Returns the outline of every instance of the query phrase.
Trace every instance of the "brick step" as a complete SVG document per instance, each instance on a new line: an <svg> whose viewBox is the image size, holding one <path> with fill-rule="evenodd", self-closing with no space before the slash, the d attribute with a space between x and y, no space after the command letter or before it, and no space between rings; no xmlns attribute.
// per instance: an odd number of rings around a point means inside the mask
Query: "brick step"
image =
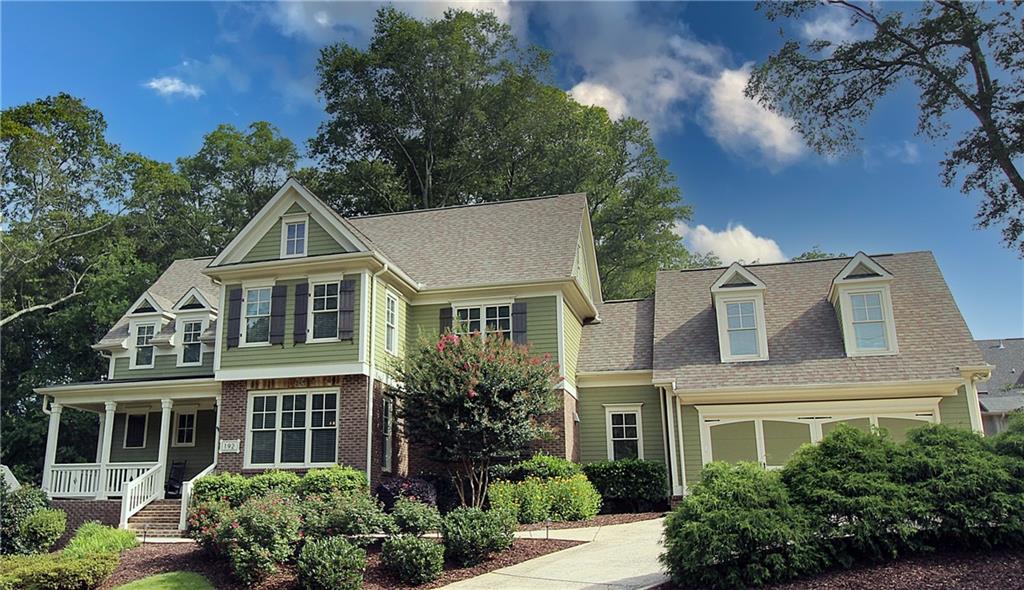
<svg viewBox="0 0 1024 590"><path fill-rule="evenodd" d="M180 518L176 516L172 518L149 516L143 516L141 517L133 517L128 520L129 524L147 525L152 526L160 524L167 524L177 526Z"/></svg>
<svg viewBox="0 0 1024 590"><path fill-rule="evenodd" d="M161 507L153 508L145 507L136 514L158 514L163 515L180 514L180 508L169 508Z"/></svg>
<svg viewBox="0 0 1024 590"><path fill-rule="evenodd" d="M129 529L139 538L145 537L150 538L186 538L184 532L176 529L149 529L145 530L137 529Z"/></svg>

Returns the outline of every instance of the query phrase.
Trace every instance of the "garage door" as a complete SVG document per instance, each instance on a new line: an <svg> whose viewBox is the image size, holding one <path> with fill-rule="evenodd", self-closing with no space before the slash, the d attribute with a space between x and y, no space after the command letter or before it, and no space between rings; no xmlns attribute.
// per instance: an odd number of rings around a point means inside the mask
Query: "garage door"
<svg viewBox="0 0 1024 590"><path fill-rule="evenodd" d="M747 405L697 406L700 417L701 431L702 459L705 464L712 461L746 461L757 462L768 468L779 468L804 444L816 442L843 424L866 431L878 428L887 430L894 440L903 441L910 429L938 421L938 398L916 398L912 399L803 403L791 403Z"/></svg>

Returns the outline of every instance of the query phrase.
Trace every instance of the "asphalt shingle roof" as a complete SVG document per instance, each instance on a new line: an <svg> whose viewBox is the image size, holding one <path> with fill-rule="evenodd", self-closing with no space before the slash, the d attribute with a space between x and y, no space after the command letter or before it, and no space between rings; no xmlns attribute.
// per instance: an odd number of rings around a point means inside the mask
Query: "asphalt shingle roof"
<svg viewBox="0 0 1024 590"><path fill-rule="evenodd" d="M916 252L872 257L894 276L891 287L899 355L847 358L837 316L827 297L832 280L848 262L849 258L749 266L766 285L764 296L769 361L721 363L717 328L710 287L725 269L720 268L692 271L662 271L657 277L654 334L654 380L675 380L677 389L709 389L772 385L779 386L951 378L959 376L957 367L984 363L931 252Z"/></svg>
<svg viewBox="0 0 1024 590"><path fill-rule="evenodd" d="M998 340L978 340L977 344L986 362L993 366L992 375L989 381L979 383L980 402L985 410L991 412L1005 412L1024 408L1024 337Z"/></svg>
<svg viewBox="0 0 1024 590"><path fill-rule="evenodd" d="M587 323L583 328L578 370L591 371L650 370L652 366L653 346L654 298L640 300L608 301L598 306L598 315L601 319L601 323Z"/></svg>
<svg viewBox="0 0 1024 590"><path fill-rule="evenodd" d="M513 282L566 278L571 276L581 227L588 210L585 194L570 194L371 216L348 218L349 222L389 259L426 289L454 288Z"/></svg>

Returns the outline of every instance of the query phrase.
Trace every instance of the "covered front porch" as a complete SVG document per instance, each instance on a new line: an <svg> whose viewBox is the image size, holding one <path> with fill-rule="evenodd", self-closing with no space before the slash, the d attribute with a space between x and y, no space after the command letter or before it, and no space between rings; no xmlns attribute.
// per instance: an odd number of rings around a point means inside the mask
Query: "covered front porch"
<svg viewBox="0 0 1024 590"><path fill-rule="evenodd" d="M128 519L151 502L180 494L186 501L192 480L213 470L217 440L219 385L211 379L190 378L141 381L109 381L50 387L37 390L43 396L43 409L49 416L49 426L44 458L42 487L52 499L120 500L120 526L126 526ZM55 463L61 432L61 416L68 408L97 414L99 423L95 460L87 463Z"/></svg>

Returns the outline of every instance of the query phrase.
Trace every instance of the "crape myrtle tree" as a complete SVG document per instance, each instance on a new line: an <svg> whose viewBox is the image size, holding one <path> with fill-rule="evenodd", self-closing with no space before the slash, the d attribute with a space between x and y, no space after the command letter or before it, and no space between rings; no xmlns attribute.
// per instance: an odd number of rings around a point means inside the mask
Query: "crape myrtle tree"
<svg viewBox="0 0 1024 590"><path fill-rule="evenodd" d="M481 507L486 497L490 467L493 463L519 456L531 442L548 434L550 430L539 419L557 409L554 387L560 382L557 365L547 356L531 355L528 348L496 335L460 335L448 332L435 342L423 341L408 353L404 362L395 367L397 413L402 422L403 431L410 443L425 449L430 459L447 464L462 505Z"/></svg>

